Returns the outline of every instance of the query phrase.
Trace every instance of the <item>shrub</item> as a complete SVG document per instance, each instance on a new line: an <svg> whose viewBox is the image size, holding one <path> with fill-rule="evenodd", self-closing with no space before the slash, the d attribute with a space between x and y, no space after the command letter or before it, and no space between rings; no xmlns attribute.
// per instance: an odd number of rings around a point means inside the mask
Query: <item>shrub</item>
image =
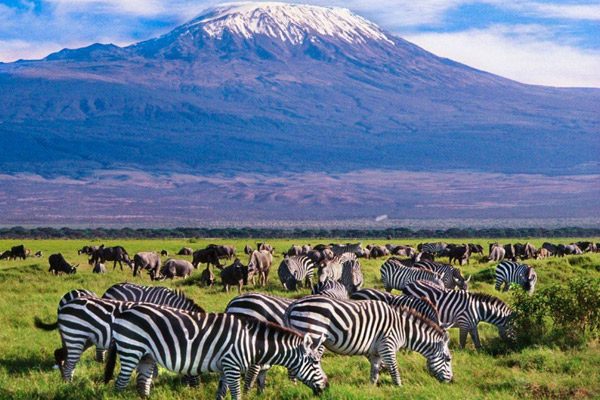
<svg viewBox="0 0 600 400"><path fill-rule="evenodd" d="M579 278L570 281L565 285L554 285L539 291L531 297L521 290L515 290L513 294L514 326L519 346L527 346L537 344L556 345L562 347L570 347L582 345L588 341L597 338L600 333L600 279Z"/></svg>

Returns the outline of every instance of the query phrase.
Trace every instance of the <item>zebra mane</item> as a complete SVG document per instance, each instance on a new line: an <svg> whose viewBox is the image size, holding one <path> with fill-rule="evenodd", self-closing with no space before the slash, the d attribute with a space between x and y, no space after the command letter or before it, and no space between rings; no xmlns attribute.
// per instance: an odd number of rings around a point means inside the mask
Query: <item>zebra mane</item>
<svg viewBox="0 0 600 400"><path fill-rule="evenodd" d="M433 330L438 334L443 337L448 333L434 322L429 319L422 314L410 308L403 306L397 307L404 315L408 315L413 317L420 322Z"/></svg>
<svg viewBox="0 0 600 400"><path fill-rule="evenodd" d="M478 301L500 305L508 307L506 303L499 298L489 294L473 292L469 292L468 295L473 299L477 301Z"/></svg>
<svg viewBox="0 0 600 400"><path fill-rule="evenodd" d="M277 324L272 322L259 320L253 317L247 315L239 314L235 314L236 318L243 320L247 324L249 328L266 328L271 331L275 331L277 332L291 334L303 338L304 334L296 330L286 327Z"/></svg>
<svg viewBox="0 0 600 400"><path fill-rule="evenodd" d="M182 291L183 290L177 289L168 289L173 292L176 298L184 301L186 306L190 307L192 311L200 313L205 313L206 311L202 307L197 304Z"/></svg>

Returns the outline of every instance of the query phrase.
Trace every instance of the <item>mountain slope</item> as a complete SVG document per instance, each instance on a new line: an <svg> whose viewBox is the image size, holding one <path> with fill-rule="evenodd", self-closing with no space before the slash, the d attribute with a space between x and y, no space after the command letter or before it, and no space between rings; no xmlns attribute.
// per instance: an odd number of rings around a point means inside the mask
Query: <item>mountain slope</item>
<svg viewBox="0 0 600 400"><path fill-rule="evenodd" d="M346 172L361 169L396 169L424 171L461 169L510 173L521 172L552 174L600 173L600 118L600 89L559 89L521 84L438 57L343 9L273 3L248 3L217 7L160 37L126 47L95 44L85 48L58 52L42 60L0 65L0 149L0 169L10 172L36 172L45 175L83 176L95 169L140 168L152 172L221 173L256 172L274 174L311 171Z"/></svg>

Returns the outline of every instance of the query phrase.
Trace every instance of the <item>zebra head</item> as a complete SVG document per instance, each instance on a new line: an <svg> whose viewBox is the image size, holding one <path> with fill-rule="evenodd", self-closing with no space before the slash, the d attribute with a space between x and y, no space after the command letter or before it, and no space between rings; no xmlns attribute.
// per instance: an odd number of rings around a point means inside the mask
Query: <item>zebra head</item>
<svg viewBox="0 0 600 400"><path fill-rule="evenodd" d="M438 342L436 346L436 351L428 357L427 364L430 373L440 381L445 382L449 382L453 379L452 364L452 358L449 349L449 336L447 332L444 332L444 334Z"/></svg>
<svg viewBox="0 0 600 400"><path fill-rule="evenodd" d="M524 281L523 287L531 296L535 290L535 286L537 282L537 275L535 271L532 267L529 266L526 272L523 277L523 283Z"/></svg>
<svg viewBox="0 0 600 400"><path fill-rule="evenodd" d="M452 278L456 287L457 287L461 290L467 291L468 289L468 284L471 278L471 276L469 276L469 278L465 280L458 269L454 269Z"/></svg>
<svg viewBox="0 0 600 400"><path fill-rule="evenodd" d="M299 355L298 361L295 366L289 368L290 374L312 389L315 395L319 395L328 385L328 380L326 375L321 366L321 356L323 351L322 346L325 339L325 335L321 336L316 345L313 345L313 340L310 334L305 334L303 341L297 348Z"/></svg>
<svg viewBox="0 0 600 400"><path fill-rule="evenodd" d="M517 337L513 322L514 316L515 316L512 312L506 316L504 320L497 324L500 338L506 341L515 341Z"/></svg>
<svg viewBox="0 0 600 400"><path fill-rule="evenodd" d="M323 266L324 267L319 268L318 275L319 282L322 283L326 282L328 279L333 277L333 273L331 265L329 263Z"/></svg>

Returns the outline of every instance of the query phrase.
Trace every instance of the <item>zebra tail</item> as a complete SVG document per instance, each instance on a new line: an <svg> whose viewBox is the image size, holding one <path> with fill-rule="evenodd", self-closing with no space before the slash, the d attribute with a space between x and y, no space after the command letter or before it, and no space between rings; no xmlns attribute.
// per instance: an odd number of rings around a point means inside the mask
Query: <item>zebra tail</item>
<svg viewBox="0 0 600 400"><path fill-rule="evenodd" d="M34 320L34 324L36 328L48 331L56 330L58 327L58 321L55 322L50 324L44 323L39 317L35 317Z"/></svg>
<svg viewBox="0 0 600 400"><path fill-rule="evenodd" d="M105 368L104 379L104 384L108 384L113 377L116 364L117 352L117 348L115 343L113 342L110 346L108 350L108 354Z"/></svg>

